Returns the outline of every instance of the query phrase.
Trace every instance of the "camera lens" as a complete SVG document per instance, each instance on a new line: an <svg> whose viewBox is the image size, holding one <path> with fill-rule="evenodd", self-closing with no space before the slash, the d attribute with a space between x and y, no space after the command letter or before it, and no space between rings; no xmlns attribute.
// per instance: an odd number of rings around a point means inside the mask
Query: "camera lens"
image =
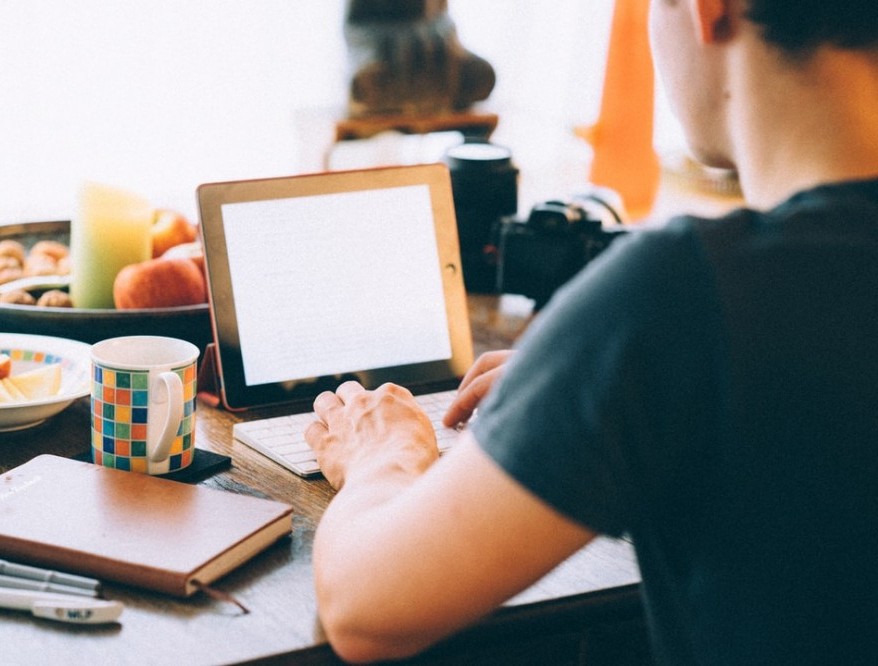
<svg viewBox="0 0 878 666"><path fill-rule="evenodd" d="M496 256L492 250L494 229L500 219L517 213L518 202L517 187L518 170L513 164L511 152L508 148L487 142L467 142L451 148L446 152L443 161L449 166L460 242L465 283L468 290L475 292L496 292Z"/></svg>
<svg viewBox="0 0 878 666"><path fill-rule="evenodd" d="M477 143L473 142L460 144L447 150L446 155L450 168L455 169L464 169L475 166L479 168L485 167L492 168L508 169L511 165L511 151L505 147L489 143Z"/></svg>

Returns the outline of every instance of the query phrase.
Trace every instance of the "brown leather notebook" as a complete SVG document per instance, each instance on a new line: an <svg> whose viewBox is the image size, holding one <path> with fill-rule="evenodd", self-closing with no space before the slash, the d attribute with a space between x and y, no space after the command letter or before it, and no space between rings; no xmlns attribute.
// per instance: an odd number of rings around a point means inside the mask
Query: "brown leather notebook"
<svg viewBox="0 0 878 666"><path fill-rule="evenodd" d="M0 556L25 563L57 569L186 597L232 570L290 532L292 507L282 503L104 467L50 455L42 455L0 476Z"/></svg>

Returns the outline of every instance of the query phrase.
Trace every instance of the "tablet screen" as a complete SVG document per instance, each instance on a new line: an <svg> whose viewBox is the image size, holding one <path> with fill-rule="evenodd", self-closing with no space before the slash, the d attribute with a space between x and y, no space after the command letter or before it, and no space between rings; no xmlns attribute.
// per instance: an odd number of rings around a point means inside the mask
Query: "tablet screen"
<svg viewBox="0 0 878 666"><path fill-rule="evenodd" d="M429 191L425 184L401 187L288 198L275 200L224 204L222 209L237 316L245 382L249 385L272 383L295 377L313 377L451 358L451 350ZM275 349L273 354L264 354L266 348Z"/></svg>
<svg viewBox="0 0 878 666"><path fill-rule="evenodd" d="M449 180L442 164L319 174L278 179L211 184L199 188L204 243L224 401L232 408L309 398L351 377L369 386L389 381L420 386L459 378L471 362L472 353Z"/></svg>

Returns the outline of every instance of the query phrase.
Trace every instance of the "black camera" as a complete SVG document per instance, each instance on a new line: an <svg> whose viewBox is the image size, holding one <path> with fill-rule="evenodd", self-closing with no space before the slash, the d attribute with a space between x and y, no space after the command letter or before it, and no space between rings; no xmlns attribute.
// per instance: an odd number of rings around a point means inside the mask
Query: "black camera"
<svg viewBox="0 0 878 666"><path fill-rule="evenodd" d="M519 294L535 300L535 310L544 306L556 289L566 282L616 239L627 233L615 208L602 197L590 194L572 198L570 202L548 201L535 205L526 220L505 217L497 224L497 291L501 293ZM609 224L605 223L608 216L613 220Z"/></svg>
<svg viewBox="0 0 878 666"><path fill-rule="evenodd" d="M575 196L570 202L549 201L535 205L526 221L517 219L518 205L517 189L519 172L513 163L509 149L484 141L464 142L448 150L443 158L450 170L465 284L468 291L476 293L500 293L521 294L534 300L536 309L541 308L558 288L621 234L625 232L618 212L622 207L617 194L605 188L592 187L587 193Z"/></svg>

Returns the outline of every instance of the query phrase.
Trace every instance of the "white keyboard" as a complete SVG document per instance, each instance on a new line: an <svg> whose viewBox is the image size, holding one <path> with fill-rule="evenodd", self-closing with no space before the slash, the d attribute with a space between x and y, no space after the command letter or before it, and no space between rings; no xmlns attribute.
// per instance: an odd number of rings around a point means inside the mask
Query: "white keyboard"
<svg viewBox="0 0 878 666"><path fill-rule="evenodd" d="M304 439L304 432L308 425L318 417L312 412L295 414L238 423L233 426L233 438L258 451L282 466L303 477L314 476L320 472L314 453ZM456 389L414 397L428 415L435 429L440 453L450 448L457 439L460 433L457 429L445 427L442 423L442 418L456 394Z"/></svg>

